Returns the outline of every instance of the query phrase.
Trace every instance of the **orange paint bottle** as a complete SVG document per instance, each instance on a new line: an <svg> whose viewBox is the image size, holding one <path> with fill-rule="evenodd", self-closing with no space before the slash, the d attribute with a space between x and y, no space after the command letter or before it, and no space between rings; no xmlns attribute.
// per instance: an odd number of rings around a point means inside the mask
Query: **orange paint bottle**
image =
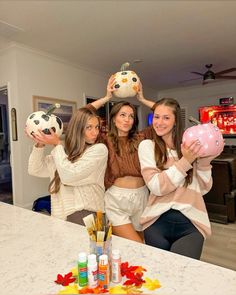
<svg viewBox="0 0 236 295"><path fill-rule="evenodd" d="M106 289L108 288L109 284L109 273L108 256L106 254L102 254L104 255L99 256L99 260L98 275L98 282L100 287Z"/></svg>

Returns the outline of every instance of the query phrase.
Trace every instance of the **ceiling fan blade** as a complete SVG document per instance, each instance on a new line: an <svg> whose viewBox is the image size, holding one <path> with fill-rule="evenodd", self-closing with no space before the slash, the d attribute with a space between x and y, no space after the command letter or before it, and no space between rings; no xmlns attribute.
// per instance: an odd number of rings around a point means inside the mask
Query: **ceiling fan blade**
<svg viewBox="0 0 236 295"><path fill-rule="evenodd" d="M194 79L189 79L180 81L178 82L179 84L184 83L195 80L198 80L202 78L192 78Z"/></svg>
<svg viewBox="0 0 236 295"><path fill-rule="evenodd" d="M204 74L197 72L191 72L191 73L199 75L204 76Z"/></svg>
<svg viewBox="0 0 236 295"><path fill-rule="evenodd" d="M220 76L222 75L218 76L217 74L216 78L219 79L236 79L236 76Z"/></svg>
<svg viewBox="0 0 236 295"><path fill-rule="evenodd" d="M215 73L215 75L221 75L227 73L236 71L236 68L231 68Z"/></svg>

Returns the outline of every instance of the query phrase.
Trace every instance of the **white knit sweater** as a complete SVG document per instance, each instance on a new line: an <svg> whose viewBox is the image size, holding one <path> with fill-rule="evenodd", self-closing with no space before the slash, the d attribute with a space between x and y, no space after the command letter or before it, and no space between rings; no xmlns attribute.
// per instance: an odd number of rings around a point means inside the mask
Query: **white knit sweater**
<svg viewBox="0 0 236 295"><path fill-rule="evenodd" d="M30 175L41 177L49 177L53 180L55 171L57 168L61 181L60 191L56 194L51 194L51 212L52 216L66 220L67 216L77 211L85 209L96 212L98 210L104 211L104 176L107 163L108 151L105 145L100 143L87 148L81 157L76 162L72 163L69 161L62 145L58 145L52 150L50 155L44 156L44 148L36 148L35 145L29 158L28 171Z"/></svg>

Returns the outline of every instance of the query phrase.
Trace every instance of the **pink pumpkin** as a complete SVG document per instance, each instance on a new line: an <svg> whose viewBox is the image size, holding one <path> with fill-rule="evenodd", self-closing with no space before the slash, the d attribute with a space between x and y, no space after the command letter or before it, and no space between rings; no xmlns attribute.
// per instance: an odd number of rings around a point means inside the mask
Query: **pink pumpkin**
<svg viewBox="0 0 236 295"><path fill-rule="evenodd" d="M199 155L200 157L215 156L221 153L223 149L224 145L224 142L222 134L218 127L211 123L207 123L205 124L200 124L186 129L183 135L183 141L184 143L189 144L194 140L198 139L203 146L201 147Z"/></svg>

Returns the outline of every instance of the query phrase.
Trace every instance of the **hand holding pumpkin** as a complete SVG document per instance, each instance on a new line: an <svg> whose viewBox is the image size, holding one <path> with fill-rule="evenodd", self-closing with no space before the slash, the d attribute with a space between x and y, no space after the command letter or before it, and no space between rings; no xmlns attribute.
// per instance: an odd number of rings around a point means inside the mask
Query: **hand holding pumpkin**
<svg viewBox="0 0 236 295"><path fill-rule="evenodd" d="M31 136L38 132L38 130L42 130L45 134L50 134L50 129L51 129L59 135L60 137L63 131L63 124L61 119L53 114L52 113L56 108L60 108L60 104L56 104L49 107L48 111L46 112L42 111L38 111L33 113L28 116L25 129L28 135Z"/></svg>
<svg viewBox="0 0 236 295"><path fill-rule="evenodd" d="M46 145L52 145L57 146L55 145L61 144L61 142L59 136L52 130L54 129L50 129L50 134L46 134L41 130L37 130L39 131L35 134L33 136L35 140L38 143Z"/></svg>
<svg viewBox="0 0 236 295"><path fill-rule="evenodd" d="M115 89L114 90L115 80L114 75L113 75L109 78L107 86L107 91L106 96L109 101L112 97L113 93Z"/></svg>
<svg viewBox="0 0 236 295"><path fill-rule="evenodd" d="M183 143L181 145L181 151L184 158L191 164L199 157L199 153L202 147L202 146L199 140L197 140L199 139L191 141L189 144Z"/></svg>
<svg viewBox="0 0 236 295"><path fill-rule="evenodd" d="M193 126L191 127L186 129L183 135L183 143L184 141L188 145L190 141L198 139L202 145L202 147L199 155L200 157L215 156L219 155L222 151L224 146L224 142L222 134L218 127L211 123L203 124L199 124L197 120L191 117L188 119L193 122L195 122L199 125Z"/></svg>

